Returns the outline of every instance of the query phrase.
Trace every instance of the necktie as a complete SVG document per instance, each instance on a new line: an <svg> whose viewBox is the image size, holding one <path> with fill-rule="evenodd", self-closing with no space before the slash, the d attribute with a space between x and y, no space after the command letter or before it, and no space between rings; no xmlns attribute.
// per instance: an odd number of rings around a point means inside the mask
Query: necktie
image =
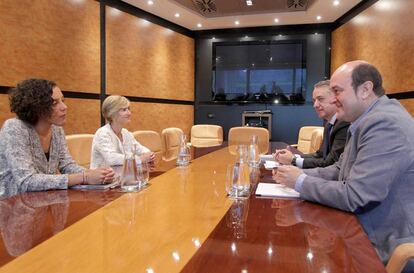
<svg viewBox="0 0 414 273"><path fill-rule="evenodd" d="M323 140L322 149L323 154L323 158L326 159L326 157L329 152L329 147L330 133L333 126L332 124L328 123L327 123L325 127Z"/></svg>

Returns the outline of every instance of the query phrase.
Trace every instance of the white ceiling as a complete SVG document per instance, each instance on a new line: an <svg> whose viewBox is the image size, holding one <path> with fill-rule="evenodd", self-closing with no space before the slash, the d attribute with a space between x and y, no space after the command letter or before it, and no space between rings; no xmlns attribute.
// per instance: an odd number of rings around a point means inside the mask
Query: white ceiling
<svg viewBox="0 0 414 273"><path fill-rule="evenodd" d="M334 0L309 0L309 4L306 11L285 12L271 12L267 13L253 14L246 12L246 8L240 9L240 15L227 16L223 17L208 18L203 16L194 10L178 3L173 0L152 0L153 4L149 5L147 0L123 0L123 1L155 15L191 30L197 30L216 29L242 27L250 27L265 26L286 25L324 23L329 23L333 22L363 0L339 0L339 5L333 5ZM275 1L273 0L253 0L253 4L260 1ZM246 0L240 0L241 5L245 5ZM177 13L181 14L178 18L174 16ZM320 20L315 19L317 16L321 16ZM235 21L239 21L239 25L235 25ZM197 27L199 23L203 27ZM276 17L279 21L275 22ZM215 0L216 2L221 0Z"/></svg>

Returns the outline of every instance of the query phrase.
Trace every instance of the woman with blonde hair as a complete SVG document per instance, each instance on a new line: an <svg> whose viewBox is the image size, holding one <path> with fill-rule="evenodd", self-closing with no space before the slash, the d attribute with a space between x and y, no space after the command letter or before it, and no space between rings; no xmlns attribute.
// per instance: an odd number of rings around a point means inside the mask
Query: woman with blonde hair
<svg viewBox="0 0 414 273"><path fill-rule="evenodd" d="M94 136L92 147L91 164L91 168L96 168L100 166L107 165L114 166L123 164L124 156L124 147L135 145L136 151L139 156L139 161L148 162L152 165L154 161L154 154L149 149L137 142L133 135L124 127L131 122L131 118L130 103L128 99L122 96L116 95L111 95L105 99L102 105L102 114L107 122L107 124L97 130Z"/></svg>

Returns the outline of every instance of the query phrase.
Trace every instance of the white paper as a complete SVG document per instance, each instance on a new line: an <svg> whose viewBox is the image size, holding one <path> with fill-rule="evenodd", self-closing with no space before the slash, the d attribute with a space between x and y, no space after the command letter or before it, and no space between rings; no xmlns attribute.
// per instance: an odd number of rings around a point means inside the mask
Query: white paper
<svg viewBox="0 0 414 273"><path fill-rule="evenodd" d="M262 161L267 161L274 160L273 157L273 155L271 154L264 154L260 155L261 162Z"/></svg>
<svg viewBox="0 0 414 273"><path fill-rule="evenodd" d="M80 190L104 190L111 189L117 186L118 186L119 182L117 181L114 182L109 184L89 184L75 185L70 187L71 189Z"/></svg>
<svg viewBox="0 0 414 273"><path fill-rule="evenodd" d="M300 194L296 191L293 189L287 187L280 184L268 183L259 183L256 190L256 195L261 196L281 197L284 198L299 198Z"/></svg>
<svg viewBox="0 0 414 273"><path fill-rule="evenodd" d="M279 163L275 161L265 161L264 165L265 169L270 170L278 167L279 165Z"/></svg>

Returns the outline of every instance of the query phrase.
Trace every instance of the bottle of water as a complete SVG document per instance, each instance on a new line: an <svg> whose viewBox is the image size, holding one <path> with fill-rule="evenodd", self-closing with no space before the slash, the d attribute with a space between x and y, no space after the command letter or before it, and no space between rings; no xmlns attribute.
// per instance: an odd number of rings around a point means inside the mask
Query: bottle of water
<svg viewBox="0 0 414 273"><path fill-rule="evenodd" d="M187 146L186 139L186 135L184 134L182 134L180 138L180 143L178 153L177 160L176 164L179 166L187 166L190 162L191 157L190 154L189 148Z"/></svg>
<svg viewBox="0 0 414 273"><path fill-rule="evenodd" d="M258 139L257 135L253 135L250 143L248 153L249 165L256 168L259 167L260 163L260 157L258 143Z"/></svg>
<svg viewBox="0 0 414 273"><path fill-rule="evenodd" d="M134 145L129 144L131 145L125 145L124 148L124 162L122 168L122 172L120 180L121 188L121 190L129 192L138 190L139 186L138 174L136 161L135 156L135 149Z"/></svg>

